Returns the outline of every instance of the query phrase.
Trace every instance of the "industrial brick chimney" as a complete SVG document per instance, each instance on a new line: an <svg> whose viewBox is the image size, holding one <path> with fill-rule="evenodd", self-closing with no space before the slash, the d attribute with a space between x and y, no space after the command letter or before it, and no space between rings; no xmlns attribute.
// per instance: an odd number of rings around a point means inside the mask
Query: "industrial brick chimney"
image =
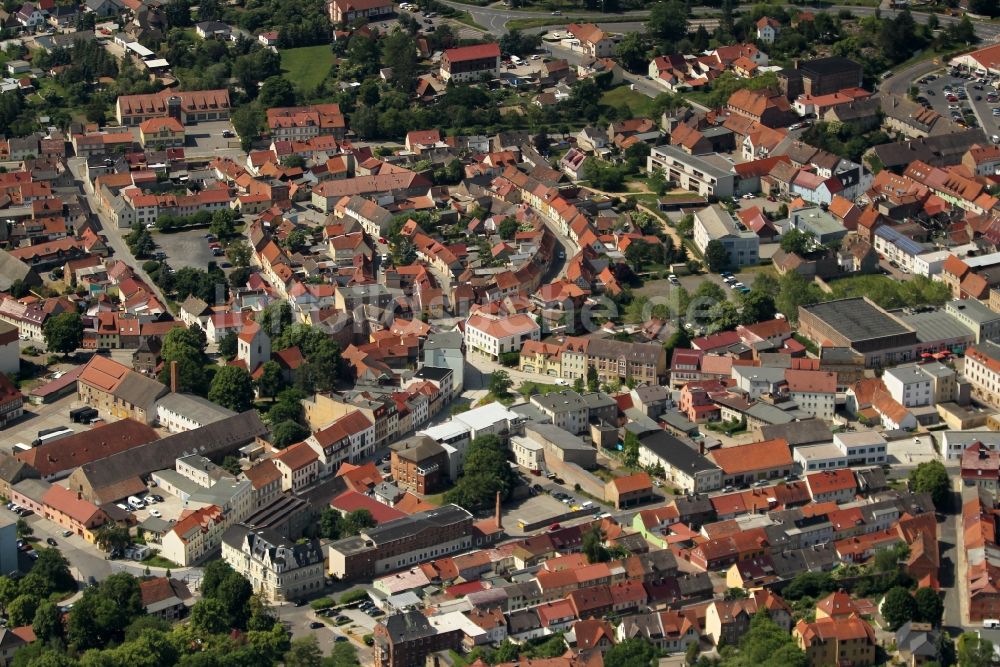
<svg viewBox="0 0 1000 667"><path fill-rule="evenodd" d="M496 525L498 529L503 530L501 512L501 495L498 490L496 494L495 519Z"/></svg>
<svg viewBox="0 0 1000 667"><path fill-rule="evenodd" d="M170 361L170 388L171 392L176 393L177 391L177 360Z"/></svg>

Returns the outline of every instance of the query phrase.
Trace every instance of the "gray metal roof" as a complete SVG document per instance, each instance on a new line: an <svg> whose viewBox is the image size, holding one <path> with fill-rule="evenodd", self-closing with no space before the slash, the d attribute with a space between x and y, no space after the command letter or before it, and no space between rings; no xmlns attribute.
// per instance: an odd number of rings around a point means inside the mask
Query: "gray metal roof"
<svg viewBox="0 0 1000 667"><path fill-rule="evenodd" d="M180 393L170 393L159 400L157 405L173 413L181 415L200 425L204 425L225 419L236 415L237 413L196 395Z"/></svg>
<svg viewBox="0 0 1000 667"><path fill-rule="evenodd" d="M877 339L897 335L903 335L912 331L882 310L862 297L856 297L819 303L800 307L827 323L847 339L855 343L861 341Z"/></svg>

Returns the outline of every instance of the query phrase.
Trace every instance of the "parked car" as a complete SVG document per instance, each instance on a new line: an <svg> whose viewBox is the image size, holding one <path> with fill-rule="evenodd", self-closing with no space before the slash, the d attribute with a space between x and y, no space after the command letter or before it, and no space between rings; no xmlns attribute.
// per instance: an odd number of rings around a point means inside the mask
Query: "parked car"
<svg viewBox="0 0 1000 667"><path fill-rule="evenodd" d="M317 621L312 621L309 625L310 630L311 629L316 629L324 627L324 623Z"/></svg>
<svg viewBox="0 0 1000 667"><path fill-rule="evenodd" d="M52 547L58 546L57 542L54 538L50 537L46 539L46 543L50 546L54 546Z"/></svg>
<svg viewBox="0 0 1000 667"><path fill-rule="evenodd" d="M69 537L73 535L73 531L71 530L65 530L61 533L64 538Z"/></svg>

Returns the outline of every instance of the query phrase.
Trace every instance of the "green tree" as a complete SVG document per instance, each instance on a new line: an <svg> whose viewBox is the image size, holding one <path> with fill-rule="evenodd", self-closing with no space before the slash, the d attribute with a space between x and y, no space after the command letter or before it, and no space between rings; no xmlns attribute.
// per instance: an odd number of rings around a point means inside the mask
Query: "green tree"
<svg viewBox="0 0 1000 667"><path fill-rule="evenodd" d="M281 368L277 362L272 360L264 363L261 369L261 373L256 382L259 394L263 397L271 398L277 395L284 385L284 379Z"/></svg>
<svg viewBox="0 0 1000 667"><path fill-rule="evenodd" d="M30 624L33 620L40 603L40 599L32 595L22 594L17 597L6 606L6 610L9 622L12 627L22 626Z"/></svg>
<svg viewBox="0 0 1000 667"><path fill-rule="evenodd" d="M16 534L18 538L27 538L33 535L34 532L32 527L29 525L25 519L19 518L16 522Z"/></svg>
<svg viewBox="0 0 1000 667"><path fill-rule="evenodd" d="M597 563L606 562L611 559L610 553L604 545L605 536L600 527L599 523L595 522L583 535L582 549L589 563Z"/></svg>
<svg viewBox="0 0 1000 667"><path fill-rule="evenodd" d="M770 272L763 271L756 274L751 287L752 291L758 292L773 298L780 292L780 287L777 278Z"/></svg>
<svg viewBox="0 0 1000 667"><path fill-rule="evenodd" d="M116 523L102 525L97 531L95 535L96 544L102 549L109 552L125 549L131 542L131 536L129 530L126 526Z"/></svg>
<svg viewBox="0 0 1000 667"><path fill-rule="evenodd" d="M344 516L341 525L341 534L344 536L351 536L359 534L362 530L376 526L378 524L368 509L360 509L351 511Z"/></svg>
<svg viewBox="0 0 1000 667"><path fill-rule="evenodd" d="M814 238L809 234L796 229L792 229L782 237L779 244L782 250L787 253L792 253L800 255L806 254L812 246L814 242Z"/></svg>
<svg viewBox="0 0 1000 667"><path fill-rule="evenodd" d="M633 73L644 71L649 60L647 56L648 47L641 33L637 32L628 32L615 49L619 61L626 70Z"/></svg>
<svg viewBox="0 0 1000 667"><path fill-rule="evenodd" d="M724 667L749 667L753 666L772 667L805 667L809 664L805 655L798 647L792 637L769 618L766 612L761 611L757 613L751 621L749 630L743 635L737 651L726 656L723 662Z"/></svg>
<svg viewBox="0 0 1000 667"><path fill-rule="evenodd" d="M210 561L203 569L200 588L203 597L215 597L218 589L224 579L235 573L229 564L222 559Z"/></svg>
<svg viewBox="0 0 1000 667"><path fill-rule="evenodd" d="M498 398L505 398L509 393L513 383L507 371L501 370L496 370L491 376L489 386L489 390L492 395Z"/></svg>
<svg viewBox="0 0 1000 667"><path fill-rule="evenodd" d="M233 235L235 231L235 223L238 218L237 213L231 209L221 209L212 214L209 231L220 239L226 239Z"/></svg>
<svg viewBox="0 0 1000 667"><path fill-rule="evenodd" d="M238 350L238 338L236 334L231 332L220 338L218 345L218 352L225 360L230 361L236 357Z"/></svg>
<svg viewBox="0 0 1000 667"><path fill-rule="evenodd" d="M284 654L284 663L285 667L321 667L323 660L323 656L315 635L308 635L308 636L292 640L289 650Z"/></svg>
<svg viewBox="0 0 1000 667"><path fill-rule="evenodd" d="M631 431L626 431L623 443L623 461L626 466L634 468L638 465L640 443L637 435Z"/></svg>
<svg viewBox="0 0 1000 667"><path fill-rule="evenodd" d="M779 279L780 292L775 298L775 304L779 312L783 313L791 322L797 320L798 314L798 306L807 305L823 301L823 295L818 286L794 271L789 271Z"/></svg>
<svg viewBox="0 0 1000 667"><path fill-rule="evenodd" d="M346 642L336 642L331 652L331 654L325 664L325 667L360 667L360 663L357 656L357 651L353 644Z"/></svg>
<svg viewBox="0 0 1000 667"><path fill-rule="evenodd" d="M989 667L994 664L994 647L991 641L981 638L974 632L966 632L959 636L957 643L957 650L958 664L962 667Z"/></svg>
<svg viewBox="0 0 1000 667"><path fill-rule="evenodd" d="M643 638L637 637L620 642L609 649L604 656L604 667L649 667L655 664L659 656L659 652L653 644Z"/></svg>
<svg viewBox="0 0 1000 667"><path fill-rule="evenodd" d="M916 614L914 619L920 622L929 623L935 626L939 626L941 622L944 610L944 605L939 594L933 589L926 587L921 587L915 592L914 597L916 604Z"/></svg>
<svg viewBox="0 0 1000 667"><path fill-rule="evenodd" d="M226 611L229 627L241 629L246 629L250 611L249 604L253 591L251 584L245 577L235 572L231 572L220 582L213 595L213 599L217 600L222 603Z"/></svg>
<svg viewBox="0 0 1000 667"><path fill-rule="evenodd" d="M519 225L516 219L512 216L508 216L498 225L497 232L504 240L512 240L516 234L519 228Z"/></svg>
<svg viewBox="0 0 1000 667"><path fill-rule="evenodd" d="M401 90L407 93L412 92L416 85L416 78L418 63L416 42L410 34L401 30L395 30L382 41L383 63L392 70L393 83Z"/></svg>
<svg viewBox="0 0 1000 667"><path fill-rule="evenodd" d="M219 634L230 630L229 620L225 606L222 602L214 598L204 598L196 603L191 610L191 626L197 630L210 634Z"/></svg>
<svg viewBox="0 0 1000 667"><path fill-rule="evenodd" d="M881 610L890 631L894 631L907 622L914 620L918 612L917 603L910 591L898 585L887 592Z"/></svg>
<svg viewBox="0 0 1000 667"><path fill-rule="evenodd" d="M680 0L669 0L665 2L658 2L652 5L647 23L647 31L653 37L671 46L687 34L690 10L687 4Z"/></svg>
<svg viewBox="0 0 1000 667"><path fill-rule="evenodd" d="M244 412L250 409L253 399L253 381L247 369L235 366L224 366L217 371L211 382L208 394L208 399L217 404L237 412Z"/></svg>
<svg viewBox="0 0 1000 667"><path fill-rule="evenodd" d="M44 601L37 608L32 620L32 627L37 639L42 642L47 643L64 640L65 630L63 623L63 616L54 602Z"/></svg>
<svg viewBox="0 0 1000 667"><path fill-rule="evenodd" d="M911 491L919 493L925 492L930 494L935 507L940 511L946 510L949 503L951 485L947 471L940 461L935 460L921 463L909 473L909 487Z"/></svg>
<svg viewBox="0 0 1000 667"><path fill-rule="evenodd" d="M343 529L342 524L343 522L341 513L337 510L331 507L325 507L320 514L318 523L319 531L319 536L325 538L333 540L340 539Z"/></svg>
<svg viewBox="0 0 1000 667"><path fill-rule="evenodd" d="M718 273L729 267L729 254L722 242L718 240L712 240L707 245L705 251L705 258L708 269L713 272Z"/></svg>
<svg viewBox="0 0 1000 667"><path fill-rule="evenodd" d="M51 352L66 354L73 352L81 346L84 328L82 318L78 312L65 312L54 316L48 319L43 326L43 335L47 348Z"/></svg>
<svg viewBox="0 0 1000 667"><path fill-rule="evenodd" d="M740 310L740 322L743 324L751 324L773 319L776 313L776 309L774 299L766 293L753 289L743 298Z"/></svg>
<svg viewBox="0 0 1000 667"><path fill-rule="evenodd" d="M496 493L500 492L501 500L507 499L517 482L517 477L506 458L507 450L500 438L494 435L486 435L475 438L470 444L467 450L463 472L455 486L445 494L445 502L455 503L471 511L476 511L492 506Z"/></svg>
<svg viewBox="0 0 1000 667"><path fill-rule="evenodd" d="M272 428L273 444L280 449L284 448L301 441L308 437L310 433L309 429L294 421L286 420L278 423Z"/></svg>
<svg viewBox="0 0 1000 667"><path fill-rule="evenodd" d="M288 80L280 76L272 76L264 81L259 93L258 100L262 108L267 109L277 107L293 106L296 101L296 95L294 87Z"/></svg>
<svg viewBox="0 0 1000 667"><path fill-rule="evenodd" d="M49 589L47 595L52 592L72 592L76 590L76 582L69 568L69 563L60 551L54 548L36 548L38 556L29 576L35 575L44 581Z"/></svg>

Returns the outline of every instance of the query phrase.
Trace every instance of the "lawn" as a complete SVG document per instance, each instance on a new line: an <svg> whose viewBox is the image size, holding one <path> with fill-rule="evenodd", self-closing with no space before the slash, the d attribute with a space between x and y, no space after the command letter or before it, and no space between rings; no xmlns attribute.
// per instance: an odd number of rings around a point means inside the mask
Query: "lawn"
<svg viewBox="0 0 1000 667"><path fill-rule="evenodd" d="M542 383L533 381L525 381L517 391L523 396L527 398L533 395L544 395L548 393L561 391L570 388L567 386L563 386L555 384Z"/></svg>
<svg viewBox="0 0 1000 667"><path fill-rule="evenodd" d="M287 79L301 89L308 90L314 89L326 78L334 61L334 55L328 44L284 50L280 51L281 61L281 67Z"/></svg>
<svg viewBox="0 0 1000 667"><path fill-rule="evenodd" d="M155 554L142 561L143 566L156 567L174 569L180 568L181 566L170 560L157 554Z"/></svg>
<svg viewBox="0 0 1000 667"><path fill-rule="evenodd" d="M651 116L653 113L653 99L641 93L634 91L627 85L622 85L607 91L603 94L600 100L600 104L620 108L627 105L633 116L640 117Z"/></svg>

